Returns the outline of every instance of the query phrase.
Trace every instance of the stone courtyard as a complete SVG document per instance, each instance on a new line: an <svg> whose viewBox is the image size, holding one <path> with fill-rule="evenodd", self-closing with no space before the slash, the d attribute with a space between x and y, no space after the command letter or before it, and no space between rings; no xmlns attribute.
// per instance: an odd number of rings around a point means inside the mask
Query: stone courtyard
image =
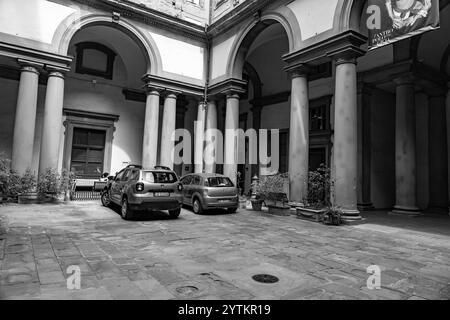
<svg viewBox="0 0 450 320"><path fill-rule="evenodd" d="M430 216L415 218L391 215L381 212L365 213L365 223L357 225L328 226L298 219L294 216L283 217L241 209L236 215L218 212L202 215L196 215L184 208L178 220L171 220L163 212L153 215L147 214L133 221L123 221L116 210L102 207L98 202L73 202L69 204L50 205L5 205L0 207L0 299L326 299L450 299L450 218L445 216ZM366 268L377 264L381 269L381 289L368 290L366 283L369 276ZM81 271L81 289L67 290L66 278L71 275L66 271L69 266L78 266ZM280 280L273 284L259 283L251 279L254 274L271 274Z"/></svg>

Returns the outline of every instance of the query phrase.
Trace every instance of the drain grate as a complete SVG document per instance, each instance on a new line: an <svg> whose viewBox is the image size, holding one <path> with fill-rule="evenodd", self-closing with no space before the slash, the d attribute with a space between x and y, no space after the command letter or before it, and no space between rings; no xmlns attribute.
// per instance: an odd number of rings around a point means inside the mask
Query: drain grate
<svg viewBox="0 0 450 320"><path fill-rule="evenodd" d="M261 283L267 283L269 284L278 282L280 280L275 276L267 274L258 274L253 276L252 275L253 280L254 280Z"/></svg>

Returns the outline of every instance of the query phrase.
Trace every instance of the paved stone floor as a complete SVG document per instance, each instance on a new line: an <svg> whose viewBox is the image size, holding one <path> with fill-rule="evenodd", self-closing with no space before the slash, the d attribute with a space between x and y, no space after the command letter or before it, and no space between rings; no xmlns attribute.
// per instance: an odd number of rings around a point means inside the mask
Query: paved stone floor
<svg viewBox="0 0 450 320"><path fill-rule="evenodd" d="M282 217L242 209L236 214L215 213L206 215L196 215L185 209L178 220L170 220L162 212L156 216L146 215L135 221L123 221L116 211L102 207L96 202L54 205L0 205L0 299L450 299L450 217L405 218L381 213L366 214L367 222L361 225L332 227L301 220L294 216ZM367 290L367 267L374 264L380 265L382 289L378 290ZM66 284L67 266L78 265L81 270L81 290L68 290ZM274 284L263 284L253 281L252 274L274 274L280 281Z"/></svg>

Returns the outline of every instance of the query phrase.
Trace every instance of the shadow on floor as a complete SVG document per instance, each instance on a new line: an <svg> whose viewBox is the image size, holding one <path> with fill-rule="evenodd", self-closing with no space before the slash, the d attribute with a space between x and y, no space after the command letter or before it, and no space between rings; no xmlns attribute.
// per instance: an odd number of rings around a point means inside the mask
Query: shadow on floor
<svg viewBox="0 0 450 320"><path fill-rule="evenodd" d="M424 213L420 216L414 217L392 214L386 211L368 211L360 213L366 220L366 224L371 224L396 228L408 229L412 231L430 233L440 235L450 236L450 216L448 215L440 214Z"/></svg>

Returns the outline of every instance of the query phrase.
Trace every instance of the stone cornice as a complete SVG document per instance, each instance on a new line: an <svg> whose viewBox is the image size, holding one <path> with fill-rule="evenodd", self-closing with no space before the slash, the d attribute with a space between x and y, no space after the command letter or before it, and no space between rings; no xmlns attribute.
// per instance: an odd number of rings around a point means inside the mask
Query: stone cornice
<svg viewBox="0 0 450 320"><path fill-rule="evenodd" d="M16 59L19 61L22 60L27 60L33 63L42 65L48 68L56 68L67 71L70 67L73 57L60 55L52 53L42 51L26 47L19 46L3 42L0 42L0 56L4 56Z"/></svg>
<svg viewBox="0 0 450 320"><path fill-rule="evenodd" d="M142 77L142 79L145 83L144 87L147 89L155 89L159 91L166 92L171 92L177 94L181 94L181 93L190 95L199 96L204 96L204 86L195 85L188 83L180 81L165 78L156 76L149 74L147 74Z"/></svg>
<svg viewBox="0 0 450 320"><path fill-rule="evenodd" d="M73 0L79 3L85 4L98 9L119 13L121 17L123 17L139 21L145 24L169 30L187 37L203 41L206 40L205 28L199 25L174 17L170 15L129 1L107 0Z"/></svg>
<svg viewBox="0 0 450 320"><path fill-rule="evenodd" d="M331 59L343 58L348 59L357 57L365 54L365 50L361 49L360 46L367 42L367 37L352 30L350 30L331 37L327 39L292 53L289 53L283 56L283 60L287 63L286 71L289 71L305 65L316 65L327 62Z"/></svg>
<svg viewBox="0 0 450 320"><path fill-rule="evenodd" d="M226 94L242 94L246 93L247 81L238 79L231 78L215 84L209 86L208 91L210 96L214 96Z"/></svg>

